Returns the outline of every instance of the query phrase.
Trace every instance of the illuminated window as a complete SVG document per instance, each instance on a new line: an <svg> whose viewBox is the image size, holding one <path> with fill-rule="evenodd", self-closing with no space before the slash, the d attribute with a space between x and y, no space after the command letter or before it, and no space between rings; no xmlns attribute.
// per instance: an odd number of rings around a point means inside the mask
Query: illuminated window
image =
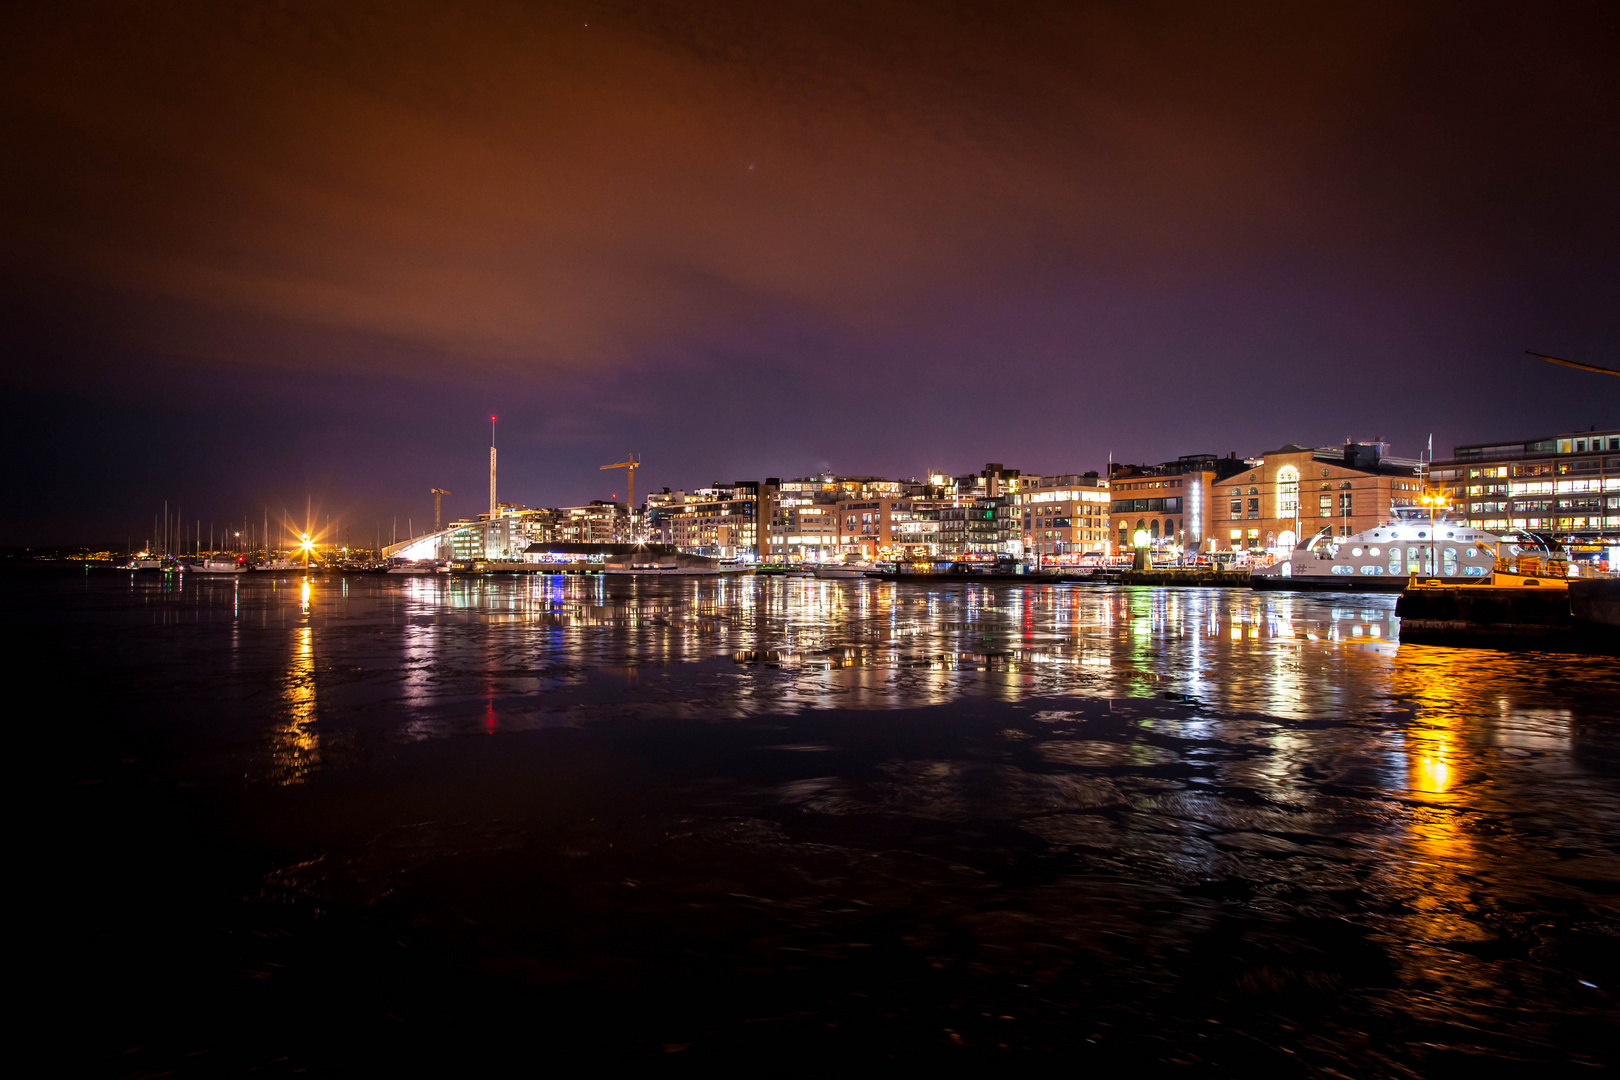
<svg viewBox="0 0 1620 1080"><path fill-rule="evenodd" d="M1280 468L1276 476L1277 489L1277 517L1284 518L1297 517L1299 510L1299 472L1293 465Z"/></svg>

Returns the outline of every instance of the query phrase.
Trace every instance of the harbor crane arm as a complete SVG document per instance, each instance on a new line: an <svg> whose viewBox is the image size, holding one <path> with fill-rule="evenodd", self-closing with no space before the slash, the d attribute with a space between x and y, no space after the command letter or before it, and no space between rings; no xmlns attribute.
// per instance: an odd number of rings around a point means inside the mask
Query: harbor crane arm
<svg viewBox="0 0 1620 1080"><path fill-rule="evenodd" d="M1557 364L1581 370L1611 375L1620 376L1620 369L1615 369L1558 358L1526 349L1526 354Z"/></svg>

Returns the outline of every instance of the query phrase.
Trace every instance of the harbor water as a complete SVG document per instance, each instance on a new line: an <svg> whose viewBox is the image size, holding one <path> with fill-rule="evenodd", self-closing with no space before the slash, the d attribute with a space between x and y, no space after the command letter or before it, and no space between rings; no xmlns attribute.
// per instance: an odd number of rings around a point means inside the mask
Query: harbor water
<svg viewBox="0 0 1620 1080"><path fill-rule="evenodd" d="M1200 589L794 579L247 575L229 578L21 569L4 577L14 683L49 691L11 714L44 795L26 850L46 953L45 992L80 1025L72 1067L102 1075L371 1070L383 1065L565 1062L673 1054L759 1064L1046 1054L1110 1069L1183 1062L1213 1072L1395 1076L1473 1074L1483 1065L1570 1070L1615 1063L1620 967L1620 665L1613 658L1402 645L1394 596Z"/></svg>

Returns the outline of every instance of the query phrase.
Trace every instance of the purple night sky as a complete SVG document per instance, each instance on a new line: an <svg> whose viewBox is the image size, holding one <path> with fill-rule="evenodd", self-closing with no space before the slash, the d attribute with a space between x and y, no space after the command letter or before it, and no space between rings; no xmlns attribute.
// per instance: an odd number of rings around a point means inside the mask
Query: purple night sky
<svg viewBox="0 0 1620 1080"><path fill-rule="evenodd" d="M1620 421L1620 382L1529 360L1524 348L1620 367L1620 6L1595 4L1157 4L56 3L8 13L0 45L4 392L9 488L0 544L140 541L162 500L218 523L313 502L369 540L376 519L431 517L430 486L452 489L447 515L482 509L489 413L501 414L502 498L547 506L624 494L624 474L596 467L640 452L637 491L827 470L895 476L976 470L991 459L1032 472L1080 471L1136 461L1383 436L1396 454L1546 434Z"/></svg>

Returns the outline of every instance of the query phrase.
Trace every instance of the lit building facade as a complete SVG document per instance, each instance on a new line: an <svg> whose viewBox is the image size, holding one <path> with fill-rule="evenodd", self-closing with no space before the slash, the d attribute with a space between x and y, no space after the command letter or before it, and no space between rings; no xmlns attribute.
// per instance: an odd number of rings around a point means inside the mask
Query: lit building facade
<svg viewBox="0 0 1620 1080"><path fill-rule="evenodd" d="M689 493L677 492L671 497L660 496L656 504L649 500L648 531L652 542L673 545L679 552L728 559L755 556L760 485L757 481L738 481L728 485L718 484Z"/></svg>
<svg viewBox="0 0 1620 1080"><path fill-rule="evenodd" d="M1109 553L1118 554L1133 547L1137 531L1147 532L1150 547L1165 554L1212 550L1209 540L1217 536L1214 484L1256 464L1230 455L1225 458L1200 453L1153 465L1116 464L1110 467L1110 501Z"/></svg>
<svg viewBox="0 0 1620 1080"><path fill-rule="evenodd" d="M852 499L839 502L832 509L838 532L836 553L841 556L855 556L863 560L893 560L927 558L939 553L940 512L945 501L913 497L883 497L875 499Z"/></svg>
<svg viewBox="0 0 1620 1080"><path fill-rule="evenodd" d="M961 504L944 508L940 512L940 555L987 559L1002 556L1016 556L1022 554L1021 510L1014 503L1015 495L979 496Z"/></svg>
<svg viewBox="0 0 1620 1080"><path fill-rule="evenodd" d="M1597 555L1620 545L1620 428L1571 433L1510 443L1482 443L1454 447L1452 459L1431 463L1430 482L1450 495L1454 512L1467 518L1470 525L1490 531L1524 529L1554 538L1578 554Z"/></svg>
<svg viewBox="0 0 1620 1080"><path fill-rule="evenodd" d="M1254 551L1293 548L1299 540L1327 528L1335 536L1347 536L1382 524L1393 516L1392 507L1416 504L1424 486L1423 463L1416 459L1390 457L1382 443L1351 443L1341 447L1307 448L1289 444L1245 462L1245 470L1211 485L1213 508L1206 546L1211 550Z"/></svg>
<svg viewBox="0 0 1620 1080"><path fill-rule="evenodd" d="M1109 535L1108 518L1110 507L1109 483L1094 472L1022 478L1012 500L1020 517L1022 552L1026 557L1044 560L1076 557L1090 553L1102 553Z"/></svg>
<svg viewBox="0 0 1620 1080"><path fill-rule="evenodd" d="M915 481L899 481L873 476L838 476L831 473L782 481L766 480L769 505L761 508L761 518L769 521L769 560L775 562L828 561L850 554L887 558L879 549L894 544L895 528L912 509L897 510L902 495L921 488Z"/></svg>
<svg viewBox="0 0 1620 1080"><path fill-rule="evenodd" d="M631 542L632 522L628 507L613 501L593 500L589 505L560 508L552 512L557 516L552 520L551 529L554 535L546 542L599 544Z"/></svg>

